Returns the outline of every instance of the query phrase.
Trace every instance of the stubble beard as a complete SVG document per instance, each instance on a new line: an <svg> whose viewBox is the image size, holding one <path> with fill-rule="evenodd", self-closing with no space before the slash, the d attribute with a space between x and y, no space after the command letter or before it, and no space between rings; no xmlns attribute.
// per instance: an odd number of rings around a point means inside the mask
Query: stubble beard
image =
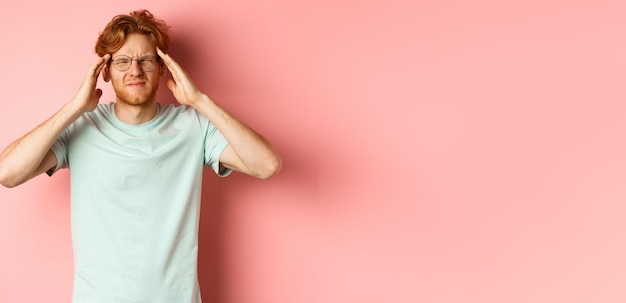
<svg viewBox="0 0 626 303"><path fill-rule="evenodd" d="M126 105L133 106L143 106L151 104L155 101L157 90L156 86L149 92L133 93L125 89L114 89L116 96L117 102L120 102Z"/></svg>

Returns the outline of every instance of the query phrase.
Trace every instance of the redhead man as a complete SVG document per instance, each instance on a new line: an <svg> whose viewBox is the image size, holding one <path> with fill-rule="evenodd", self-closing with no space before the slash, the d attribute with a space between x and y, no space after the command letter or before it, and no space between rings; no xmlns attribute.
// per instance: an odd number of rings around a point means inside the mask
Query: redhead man
<svg viewBox="0 0 626 303"><path fill-rule="evenodd" d="M168 26L145 9L114 17L97 39L95 50L100 58L91 66L74 98L43 123L7 147L0 155L0 183L7 187L14 187L44 172L51 176L60 169L69 168L71 179L71 217L75 264L73 302L107 302L183 303L201 302L197 276L198 222L203 168L208 167L221 177L235 171L260 178L269 178L280 170L281 160L268 141L225 110L197 88L182 67L166 53L170 45ZM173 77L166 83L180 106L159 104L156 99L159 81L168 69ZM117 101L106 104L98 103L103 92L95 86L99 75L112 84Z"/></svg>

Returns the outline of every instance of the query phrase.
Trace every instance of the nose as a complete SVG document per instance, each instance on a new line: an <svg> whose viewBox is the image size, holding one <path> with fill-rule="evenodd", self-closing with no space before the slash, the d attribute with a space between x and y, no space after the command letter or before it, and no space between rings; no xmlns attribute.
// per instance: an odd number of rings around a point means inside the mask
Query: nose
<svg viewBox="0 0 626 303"><path fill-rule="evenodd" d="M131 65L129 69L129 72L133 75L139 75L143 74L143 70L141 66L140 61L136 60L131 60Z"/></svg>

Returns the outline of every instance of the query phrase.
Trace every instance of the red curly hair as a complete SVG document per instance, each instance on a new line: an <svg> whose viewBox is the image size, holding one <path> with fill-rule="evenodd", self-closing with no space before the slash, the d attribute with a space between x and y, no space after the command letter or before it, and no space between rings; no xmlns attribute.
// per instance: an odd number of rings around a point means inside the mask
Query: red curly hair
<svg viewBox="0 0 626 303"><path fill-rule="evenodd" d="M107 54L111 54L119 50L125 42L127 35L134 33L145 34L157 47L166 52L171 44L169 33L169 26L162 20L156 18L147 10L138 10L132 12L128 15L118 15L111 20L100 34L95 46L95 52L101 57Z"/></svg>

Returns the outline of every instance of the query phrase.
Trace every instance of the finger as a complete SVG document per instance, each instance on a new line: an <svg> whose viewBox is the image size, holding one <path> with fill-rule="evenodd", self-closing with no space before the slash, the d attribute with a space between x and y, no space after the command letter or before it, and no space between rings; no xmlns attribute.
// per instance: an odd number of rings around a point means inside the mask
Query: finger
<svg viewBox="0 0 626 303"><path fill-rule="evenodd" d="M166 66L172 76L172 77L176 78L175 71L174 69L173 71L172 61L171 57L163 52L160 48L156 48L158 56L162 59Z"/></svg>
<svg viewBox="0 0 626 303"><path fill-rule="evenodd" d="M108 63L111 56L110 54L105 54L102 58L102 60L98 66L96 72L95 76L99 75L101 71L104 67Z"/></svg>
<svg viewBox="0 0 626 303"><path fill-rule="evenodd" d="M159 56L159 57L163 58L165 57L165 53L158 47L156 47L157 53Z"/></svg>
<svg viewBox="0 0 626 303"><path fill-rule="evenodd" d="M156 49L159 56L160 57L167 63L172 63L173 61L173 60L168 54L164 53L161 49L157 47Z"/></svg>
<svg viewBox="0 0 626 303"><path fill-rule="evenodd" d="M98 60L91 65L86 76L92 76L96 75L98 68L104 59L100 58Z"/></svg>
<svg viewBox="0 0 626 303"><path fill-rule="evenodd" d="M156 49L159 56L164 62L168 67L169 70L170 66L171 58L166 54L159 48L157 47Z"/></svg>
<svg viewBox="0 0 626 303"><path fill-rule="evenodd" d="M100 72L110 57L110 56L111 55L107 54L97 60L91 67L88 74L91 76L96 77L97 77Z"/></svg>
<svg viewBox="0 0 626 303"><path fill-rule="evenodd" d="M158 55L162 58L168 68L172 74L179 73L180 73L182 69L178 63L170 56L162 51L161 49L157 47L157 51Z"/></svg>
<svg viewBox="0 0 626 303"><path fill-rule="evenodd" d="M106 54L102 57L103 61L103 65L104 65L109 62L109 61L111 58L111 54Z"/></svg>

